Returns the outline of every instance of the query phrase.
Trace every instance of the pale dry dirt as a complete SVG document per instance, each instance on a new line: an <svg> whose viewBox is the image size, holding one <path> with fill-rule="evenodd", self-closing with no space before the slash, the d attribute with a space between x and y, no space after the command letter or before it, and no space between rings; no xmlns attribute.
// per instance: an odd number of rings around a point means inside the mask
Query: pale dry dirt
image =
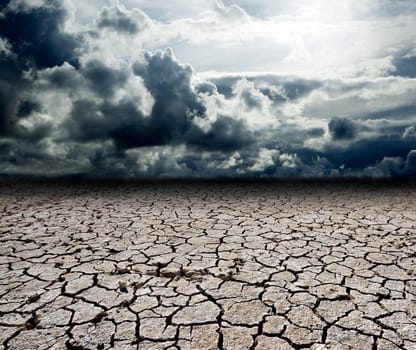
<svg viewBox="0 0 416 350"><path fill-rule="evenodd" d="M94 184L70 183L22 183L4 182L0 187L0 349L36 350L51 349L100 349L139 350L150 349L348 349L373 350L416 349L416 185L411 183L392 184L345 182L327 184L278 182L246 183L179 182Z"/></svg>

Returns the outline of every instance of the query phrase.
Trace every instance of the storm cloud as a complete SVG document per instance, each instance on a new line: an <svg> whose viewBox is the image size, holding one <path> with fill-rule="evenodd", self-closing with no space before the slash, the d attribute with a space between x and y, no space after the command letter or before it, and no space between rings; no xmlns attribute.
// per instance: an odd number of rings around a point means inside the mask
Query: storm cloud
<svg viewBox="0 0 416 350"><path fill-rule="evenodd" d="M6 1L1 10L0 21L0 38L3 48L0 52L0 70L1 74L0 83L0 134L12 133L16 131L15 121L16 117L27 116L29 111L41 108L36 103L20 100L25 91L33 88L34 81L38 70L45 68L62 65L65 61L77 67L76 49L81 43L81 39L64 31L63 27L67 17L67 11L60 1L50 1L45 2L42 6L33 6L23 1Z"/></svg>
<svg viewBox="0 0 416 350"><path fill-rule="evenodd" d="M198 71L184 60L184 45L198 45L203 51L206 44L216 42L233 47L240 45L239 41L257 37L259 25L275 25L267 19L254 16L240 4L228 4L218 1L194 18L162 20L150 17L141 9L126 6L117 0L98 8L86 24L77 22L78 1L44 0L40 1L10 0L0 6L0 159L1 175L113 177L331 177L338 176L397 177L416 176L416 139L414 130L416 117L416 80L412 67L414 51L409 40L407 47L394 50L386 46L389 56L374 58L353 69L346 65L328 74L326 68L314 74L298 71L281 71L257 73ZM239 40L232 28L237 23L248 36ZM200 33L200 42L196 44L191 29ZM260 52L252 47L253 59L260 57ZM224 36L217 35L216 27L224 28ZM282 64L293 58L294 53L288 53ZM299 51L295 55L307 57Z"/></svg>
<svg viewBox="0 0 416 350"><path fill-rule="evenodd" d="M346 140L353 139L357 136L358 128L356 124L350 120L346 118L334 118L330 120L328 125L329 131L334 141L335 140Z"/></svg>

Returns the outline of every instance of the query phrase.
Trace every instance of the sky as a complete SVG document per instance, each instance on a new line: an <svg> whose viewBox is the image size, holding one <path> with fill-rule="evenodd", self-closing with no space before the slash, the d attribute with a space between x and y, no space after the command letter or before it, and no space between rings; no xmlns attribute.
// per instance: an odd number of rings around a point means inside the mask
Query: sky
<svg viewBox="0 0 416 350"><path fill-rule="evenodd" d="M291 0L193 0L155 1L151 0L4 0L0 2L0 176L122 178L259 178L416 177L416 2L412 0Z"/></svg>

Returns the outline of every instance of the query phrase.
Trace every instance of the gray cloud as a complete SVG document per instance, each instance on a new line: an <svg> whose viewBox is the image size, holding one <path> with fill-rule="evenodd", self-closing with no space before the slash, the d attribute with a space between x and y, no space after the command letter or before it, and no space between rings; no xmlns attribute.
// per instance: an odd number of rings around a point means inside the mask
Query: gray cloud
<svg viewBox="0 0 416 350"><path fill-rule="evenodd" d="M58 66L48 70L41 71L39 74L40 78L47 81L47 86L53 89L57 89L68 90L75 89L83 84L81 77L77 69L71 65L67 64L63 64L65 65Z"/></svg>
<svg viewBox="0 0 416 350"><path fill-rule="evenodd" d="M117 3L111 6L107 6L103 8L100 12L99 17L97 23L98 28L106 28L118 32L130 34L135 34L143 30L149 26L150 20L143 12L138 9L135 9L130 11L126 9L121 5Z"/></svg>
<svg viewBox="0 0 416 350"><path fill-rule="evenodd" d="M110 68L103 63L97 60L93 60L88 62L82 69L82 73L85 78L90 86L91 90L105 98L113 95L115 89L119 87L124 85L127 80L128 76L128 72L122 70Z"/></svg>
<svg viewBox="0 0 416 350"><path fill-rule="evenodd" d="M395 67L395 71L394 72L396 75L411 78L416 78L416 53L408 52L407 54L397 57L393 60L393 63Z"/></svg>

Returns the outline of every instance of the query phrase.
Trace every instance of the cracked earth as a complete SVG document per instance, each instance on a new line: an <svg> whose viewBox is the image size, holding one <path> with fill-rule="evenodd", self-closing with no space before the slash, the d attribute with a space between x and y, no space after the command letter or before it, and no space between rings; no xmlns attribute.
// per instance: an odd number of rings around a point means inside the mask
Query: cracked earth
<svg viewBox="0 0 416 350"><path fill-rule="evenodd" d="M284 183L189 183L161 183L99 185L3 183L0 188L0 349L70 349L74 350L101 349L137 350L152 349L338 349L366 349L373 350L416 349L416 186L412 184L387 186L371 183L308 184Z"/></svg>

